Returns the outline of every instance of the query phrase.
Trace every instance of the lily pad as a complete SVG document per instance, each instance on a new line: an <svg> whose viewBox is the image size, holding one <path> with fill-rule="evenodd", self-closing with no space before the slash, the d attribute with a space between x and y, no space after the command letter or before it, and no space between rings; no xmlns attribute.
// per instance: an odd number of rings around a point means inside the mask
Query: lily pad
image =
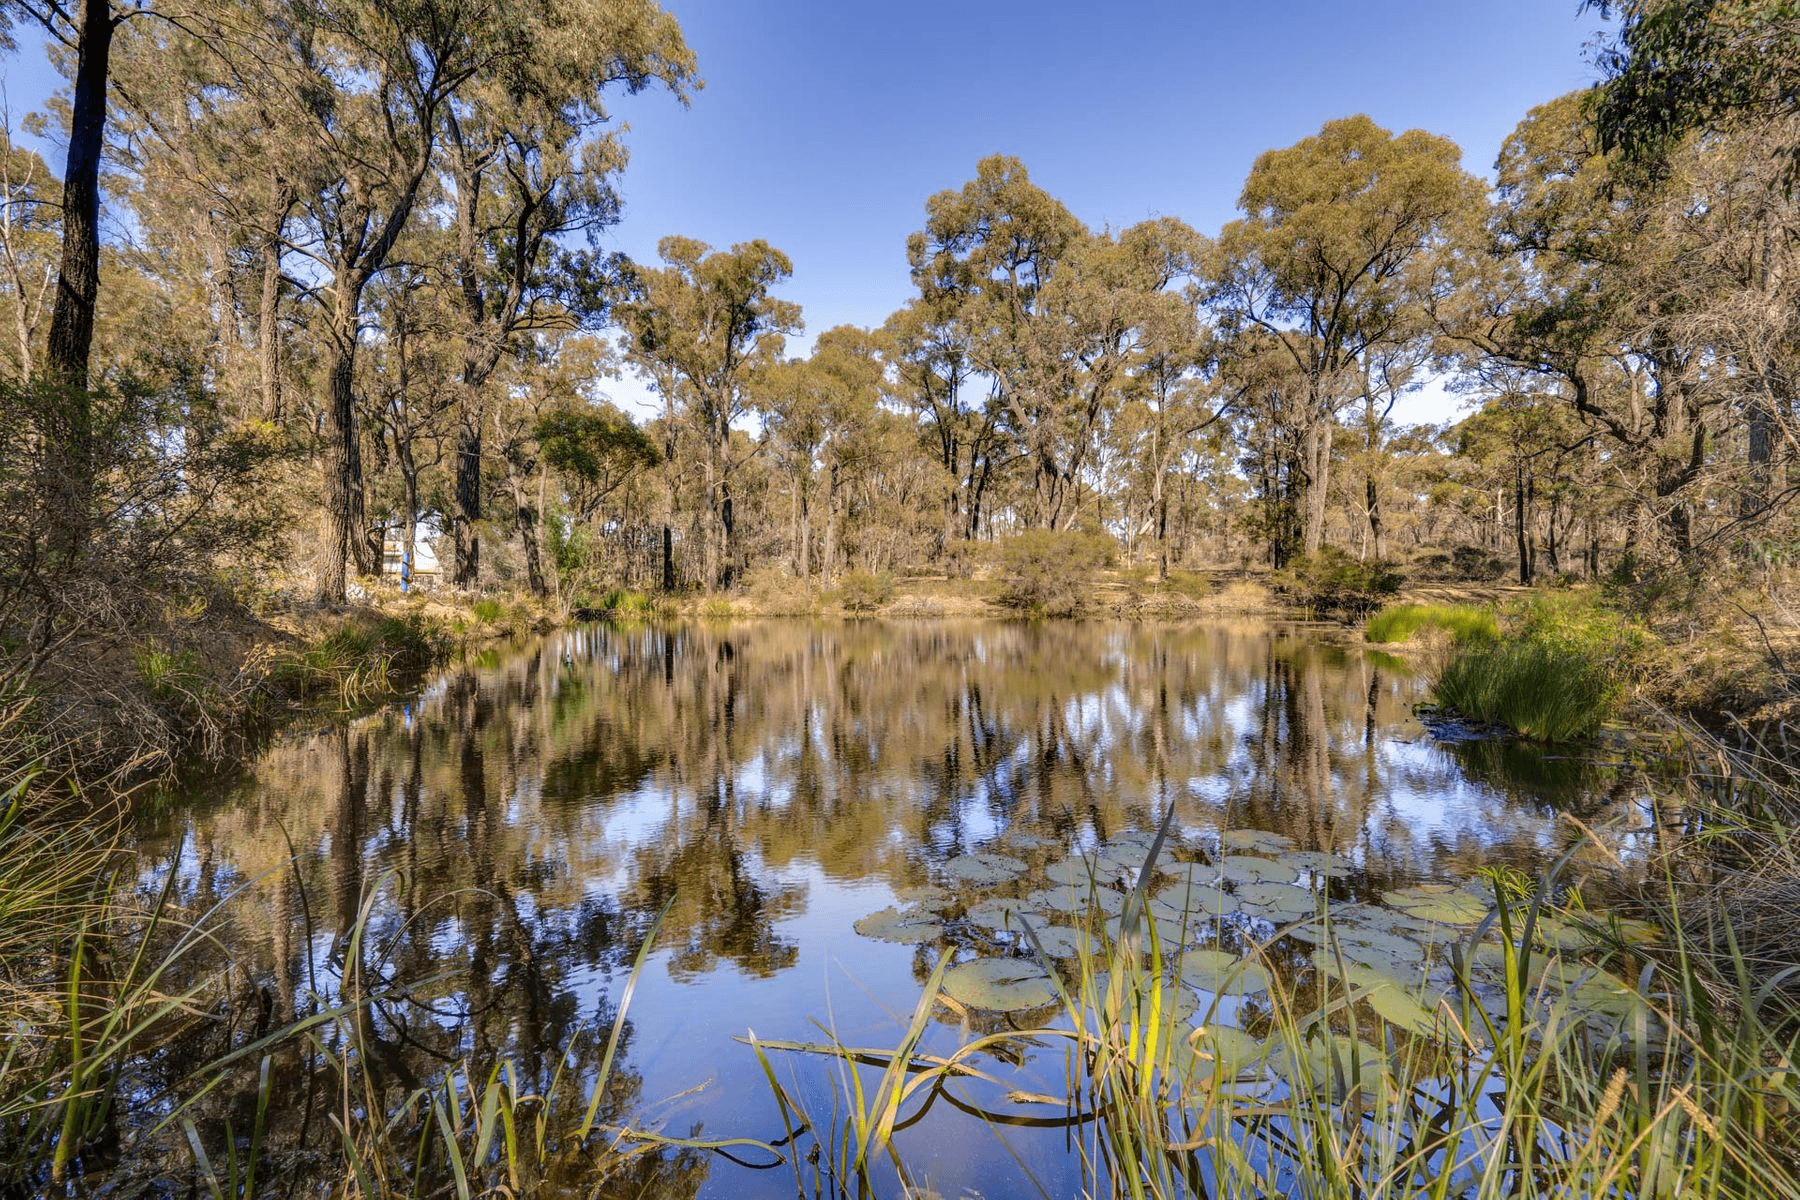
<svg viewBox="0 0 1800 1200"><path fill-rule="evenodd" d="M1057 997L1045 966L1026 958L985 958L959 964L949 969L944 976L942 986L945 994L968 1007L1004 1012L1015 1012L1047 1005Z"/></svg>
<svg viewBox="0 0 1800 1200"><path fill-rule="evenodd" d="M1238 884L1235 894L1241 904L1252 907L1273 918L1284 920L1291 920L1316 913L1318 906L1318 896L1309 890L1290 883L1266 882L1253 882Z"/></svg>
<svg viewBox="0 0 1800 1200"><path fill-rule="evenodd" d="M1292 882L1298 874L1297 870L1275 860L1247 855L1234 855L1225 858L1222 863L1222 878L1234 883L1269 882Z"/></svg>
<svg viewBox="0 0 1800 1200"><path fill-rule="evenodd" d="M1146 848L1128 847L1110 847L1102 850L1094 860L1096 877L1104 881L1124 880L1135 882L1141 873L1148 855ZM1154 868L1154 873L1161 873L1166 867L1160 859Z"/></svg>
<svg viewBox="0 0 1800 1200"><path fill-rule="evenodd" d="M1092 886L1084 882L1080 884L1052 886L1032 893L1022 904L1026 908L1066 915L1071 914L1084 915L1090 911L1097 911L1105 915L1117 915L1123 908L1125 897L1123 893L1109 888Z"/></svg>
<svg viewBox="0 0 1800 1200"><path fill-rule="evenodd" d="M1027 910L1025 902L1014 898L990 898L970 905L965 914L969 922L981 928L999 931L1018 931L1021 927L1017 914Z"/></svg>
<svg viewBox="0 0 1800 1200"><path fill-rule="evenodd" d="M1273 1048L1269 1056L1270 1067L1292 1086L1326 1092L1338 1103L1347 1102L1352 1094L1359 1096L1365 1107L1375 1103L1388 1070L1385 1055L1374 1046L1336 1034L1307 1037L1304 1044L1297 1048L1285 1042Z"/></svg>
<svg viewBox="0 0 1800 1200"><path fill-rule="evenodd" d="M1054 884L1069 885L1085 885L1092 881L1105 882L1093 857L1082 855L1073 855L1046 867L1043 873L1045 879Z"/></svg>
<svg viewBox="0 0 1800 1200"><path fill-rule="evenodd" d="M1199 1011L1199 999L1193 992L1178 986L1173 980L1144 977L1137 980L1137 1018L1147 1022L1155 1004L1163 1037L1170 1040L1186 1036L1189 1024ZM1103 975L1098 982L1098 993L1109 996L1113 984L1111 975ZM1176 1025L1181 1027L1178 1031L1172 1030Z"/></svg>
<svg viewBox="0 0 1800 1200"><path fill-rule="evenodd" d="M1149 924L1154 924L1160 950L1165 956L1172 957L1174 953L1194 938L1195 926L1192 920L1186 920L1178 915L1164 916L1152 910L1147 923L1140 919L1139 929L1144 935L1139 948L1147 952L1149 947L1147 928ZM1105 923L1107 937L1116 944L1121 935L1123 915L1109 917Z"/></svg>
<svg viewBox="0 0 1800 1200"><path fill-rule="evenodd" d="M1366 930L1338 930L1327 944L1314 951L1314 962L1323 969L1334 969L1339 960L1375 968L1396 978L1407 979L1423 975L1426 964L1426 950L1419 943L1398 935Z"/></svg>
<svg viewBox="0 0 1800 1200"><path fill-rule="evenodd" d="M1279 856L1282 861L1304 872L1324 878L1344 878L1354 873L1354 868L1350 861L1342 856L1320 851L1293 851Z"/></svg>
<svg viewBox="0 0 1800 1200"><path fill-rule="evenodd" d="M1291 838L1277 833L1250 829L1226 830L1220 837L1221 846L1228 850L1252 850L1269 854L1275 854L1294 849L1295 844Z"/></svg>
<svg viewBox="0 0 1800 1200"><path fill-rule="evenodd" d="M1383 900L1389 905L1415 917L1440 924L1473 925L1487 915L1488 906L1470 892L1445 885L1421 885L1410 888L1384 893Z"/></svg>
<svg viewBox="0 0 1800 1200"><path fill-rule="evenodd" d="M1268 975L1262 967L1224 951L1201 949L1185 951L1182 958L1181 975L1183 982L1197 989L1222 995L1238 995L1266 990L1269 985Z"/></svg>
<svg viewBox="0 0 1800 1200"><path fill-rule="evenodd" d="M1163 887L1151 896L1151 908L1160 914L1179 916L1187 914L1217 916L1235 909L1236 901L1215 884L1189 880L1179 880Z"/></svg>
<svg viewBox="0 0 1800 1200"><path fill-rule="evenodd" d="M1185 883L1197 886L1216 886L1223 878L1218 864L1199 862L1171 862L1165 866L1163 874L1173 879L1175 883Z"/></svg>
<svg viewBox="0 0 1800 1200"><path fill-rule="evenodd" d="M934 910L950 906L954 900L953 893L938 885L928 883L898 888L895 892L895 897L903 903Z"/></svg>
<svg viewBox="0 0 1800 1200"><path fill-rule="evenodd" d="M1191 1084L1208 1080L1236 1080L1258 1074L1269 1050L1263 1043L1241 1029L1229 1025L1209 1024L1173 1053L1173 1066L1185 1083Z"/></svg>
<svg viewBox="0 0 1800 1200"><path fill-rule="evenodd" d="M993 886L1016 878L1026 870L1026 864L1018 859L992 852L980 852L959 856L944 863L942 869L945 876L955 883L979 887Z"/></svg>
<svg viewBox="0 0 1800 1200"><path fill-rule="evenodd" d="M934 942L944 931L943 922L931 913L918 910L904 910L888 907L866 916L855 922L853 927L858 934L883 941L912 944Z"/></svg>
<svg viewBox="0 0 1800 1200"><path fill-rule="evenodd" d="M1053 958L1073 958L1083 953L1096 954L1102 949L1101 942L1088 932L1061 925L1038 926L1033 924L1032 929L1046 954ZM1025 944L1030 945L1029 938Z"/></svg>

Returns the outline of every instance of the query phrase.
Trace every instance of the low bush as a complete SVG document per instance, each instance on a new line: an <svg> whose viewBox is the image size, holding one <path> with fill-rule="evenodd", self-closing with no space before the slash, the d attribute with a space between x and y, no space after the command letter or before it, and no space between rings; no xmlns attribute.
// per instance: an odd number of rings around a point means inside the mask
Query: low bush
<svg viewBox="0 0 1800 1200"><path fill-rule="evenodd" d="M1002 605L1035 617L1065 617L1079 615L1087 606L1089 589L1094 573L1110 564L1116 546L1108 536L1063 530L1031 530L1014 535L999 544L998 559L1002 588L998 600Z"/></svg>
<svg viewBox="0 0 1800 1200"><path fill-rule="evenodd" d="M884 573L879 574L865 571L852 571L841 577L837 591L837 601L846 612L864 614L875 612L892 602L895 595L895 585L892 577Z"/></svg>
<svg viewBox="0 0 1800 1200"><path fill-rule="evenodd" d="M332 690L347 704L389 691L395 686L394 676L422 672L449 655L455 643L448 630L417 613L373 620L351 619L306 647L277 661L269 675L274 684L305 697Z"/></svg>
<svg viewBox="0 0 1800 1200"><path fill-rule="evenodd" d="M1499 634L1497 618L1491 610L1466 606L1440 606L1404 604L1388 606L1370 618L1365 628L1365 640L1374 643L1391 643L1408 641L1420 628L1432 627L1445 630L1456 644L1496 638Z"/></svg>
<svg viewBox="0 0 1800 1200"><path fill-rule="evenodd" d="M505 607L500 601L489 598L476 601L472 607L473 615L479 620L490 624L498 621L505 611Z"/></svg>
<svg viewBox="0 0 1800 1200"><path fill-rule="evenodd" d="M745 596L754 611L763 616L799 616L812 614L817 608L817 599L808 581L797 577L778 567L759 567L745 574L743 581Z"/></svg>
<svg viewBox="0 0 1800 1200"><path fill-rule="evenodd" d="M1162 589L1196 600L1205 599L1213 593L1213 585L1206 575L1191 570L1171 569L1161 583Z"/></svg>
<svg viewBox="0 0 1800 1200"><path fill-rule="evenodd" d="M1642 626L1597 604L1581 593L1539 593L1505 612L1505 639L1463 642L1447 662L1434 690L1439 703L1471 719L1506 726L1526 736L1554 742L1591 736L1624 706L1627 682L1645 662L1651 637Z"/></svg>
<svg viewBox="0 0 1800 1200"><path fill-rule="evenodd" d="M642 620L654 615L657 610L656 601L648 594L625 588L615 588L604 596L598 604L591 607L614 620Z"/></svg>
<svg viewBox="0 0 1800 1200"><path fill-rule="evenodd" d="M1360 619L1398 591L1404 579L1393 565L1383 560L1358 561L1339 549L1327 547L1314 555L1297 557L1282 571L1277 573L1274 581L1277 589L1314 613Z"/></svg>
<svg viewBox="0 0 1800 1200"><path fill-rule="evenodd" d="M1439 703L1475 721L1506 726L1524 735L1548 741L1560 741L1593 736L1607 715L1609 684L1600 663L1564 653L1536 641L1506 641L1474 643L1452 655L1434 689Z"/></svg>
<svg viewBox="0 0 1800 1200"><path fill-rule="evenodd" d="M730 601L722 597L710 597L701 602L698 609L698 615L704 619L721 620L732 619L739 615L737 607Z"/></svg>

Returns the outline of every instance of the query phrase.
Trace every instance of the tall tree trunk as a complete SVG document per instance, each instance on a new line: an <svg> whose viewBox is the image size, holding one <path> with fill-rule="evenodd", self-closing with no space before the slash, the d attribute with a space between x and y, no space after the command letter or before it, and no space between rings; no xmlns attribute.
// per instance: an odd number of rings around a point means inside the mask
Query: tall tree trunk
<svg viewBox="0 0 1800 1200"><path fill-rule="evenodd" d="M839 495L840 487L840 466L834 461L827 467L826 484L826 522L820 559L821 577L824 586L831 586L835 578L837 556Z"/></svg>
<svg viewBox="0 0 1800 1200"><path fill-rule="evenodd" d="M514 502L516 527L521 539L526 568L528 585L534 596L544 596L548 591L543 572L538 533L538 513L533 501L529 485L529 472L527 467L506 455L508 482Z"/></svg>
<svg viewBox="0 0 1800 1200"><path fill-rule="evenodd" d="M86 389L98 291L99 255L98 230L99 202L98 174L101 162L106 114L106 93L114 23L109 0L83 0L78 33L78 59L72 102L72 119L63 186L61 266L47 344L46 365L51 376L72 389Z"/></svg>
<svg viewBox="0 0 1800 1200"><path fill-rule="evenodd" d="M99 174L106 116L106 93L113 23L109 0L84 0L77 35L78 60L73 94L72 117L63 188L61 259L44 360L46 379L61 393L57 399L63 424L53 451L49 503L62 517L51 550L72 560L84 552L89 537L96 467L92 400L87 388L99 282Z"/></svg>
<svg viewBox="0 0 1800 1200"><path fill-rule="evenodd" d="M1321 406L1315 402L1304 441L1304 458L1305 480L1302 548L1307 555L1315 555L1323 548L1328 501L1328 479L1334 427L1329 406Z"/></svg>
<svg viewBox="0 0 1800 1200"><path fill-rule="evenodd" d="M479 541L475 525L481 518L482 413L479 398L467 392L463 398L456 444L456 469L452 521L453 567L452 582L459 587L474 587L479 580Z"/></svg>
<svg viewBox="0 0 1800 1200"><path fill-rule="evenodd" d="M1365 501L1374 557L1379 560L1385 557L1385 534L1382 517L1377 483L1372 473L1365 479Z"/></svg>
<svg viewBox="0 0 1800 1200"><path fill-rule="evenodd" d="M720 486L719 522L721 527L722 549L722 565L719 585L722 590L729 590L734 584L737 574L737 543L735 521L734 500L728 480L722 480Z"/></svg>
<svg viewBox="0 0 1800 1200"><path fill-rule="evenodd" d="M1768 403L1763 396L1757 395L1749 402L1747 416L1747 487L1740 505L1740 516L1753 517L1759 514L1767 501L1770 482L1775 430Z"/></svg>
<svg viewBox="0 0 1800 1200"><path fill-rule="evenodd" d="M716 446L709 433L704 460L704 480L706 509L703 518L705 522L704 538L704 569L705 587L710 589L719 587L721 550L720 522L720 505Z"/></svg>
<svg viewBox="0 0 1800 1200"><path fill-rule="evenodd" d="M1524 466L1520 464L1516 468L1514 513L1515 521L1515 536L1519 567L1519 577L1521 585L1530 585L1532 581L1532 559L1527 517L1526 475Z"/></svg>
<svg viewBox="0 0 1800 1200"><path fill-rule="evenodd" d="M1547 523L1546 551L1549 569L1553 577L1561 575L1559 532L1558 526L1560 515L1560 498L1553 495L1550 504Z"/></svg>
<svg viewBox="0 0 1800 1200"><path fill-rule="evenodd" d="M264 418L279 424L284 415L281 374L281 337L279 313L282 260L281 236L290 202L279 180L271 178L270 210L275 222L260 249L262 275L258 319L258 352L259 378Z"/></svg>
<svg viewBox="0 0 1800 1200"><path fill-rule="evenodd" d="M323 472L324 519L325 523L324 554L315 584L315 598L322 604L342 604L346 597L346 577L354 558L353 543L360 540L360 530L355 527L355 512L361 505L353 505L352 498L361 492L360 457L353 400L352 379L354 366L353 341L334 340L329 359L325 458Z"/></svg>

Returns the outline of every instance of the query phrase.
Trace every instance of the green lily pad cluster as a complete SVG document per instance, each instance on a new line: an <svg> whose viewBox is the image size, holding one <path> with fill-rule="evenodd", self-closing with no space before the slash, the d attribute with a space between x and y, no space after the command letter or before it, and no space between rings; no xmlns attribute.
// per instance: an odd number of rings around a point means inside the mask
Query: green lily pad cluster
<svg viewBox="0 0 1800 1200"><path fill-rule="evenodd" d="M1353 861L1337 852L1298 849L1284 834L1235 828L1198 847L1168 847L1145 877L1151 834L1134 831L1059 857L1054 845L1038 837L952 858L935 866L932 881L895 893L903 903L868 915L854 925L862 936L906 944L959 943L970 955L945 973L944 995L965 1008L1009 1014L1050 1005L1059 998L1051 972L1081 955L1094 959L1113 946L1157 947L1168 969L1161 1013L1211 1014L1204 1036L1196 1033L1184 1069L1201 1076L1233 1066L1293 1085L1329 1075L1339 1088L1360 1084L1336 1059L1383 1061L1323 1040L1315 1060L1277 1061L1273 1050L1254 1055L1218 1017L1238 1018L1235 1002L1262 996L1273 986L1272 971L1316 981L1321 1003L1368 1012L1401 1035L1448 1037L1459 996L1503 1012L1505 956L1492 915L1496 901L1488 883L1426 883L1383 892L1379 903L1355 902L1332 884L1355 874ZM1579 920L1546 910L1535 923L1530 958L1537 995L1573 1004L1583 1013L1619 1023L1641 1014L1644 1002L1631 985L1578 959L1593 937Z"/></svg>

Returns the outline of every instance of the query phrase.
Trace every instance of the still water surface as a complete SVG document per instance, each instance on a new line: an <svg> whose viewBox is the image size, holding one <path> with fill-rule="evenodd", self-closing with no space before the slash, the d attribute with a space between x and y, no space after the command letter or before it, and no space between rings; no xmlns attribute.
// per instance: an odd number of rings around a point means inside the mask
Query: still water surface
<svg viewBox="0 0 1800 1200"><path fill-rule="evenodd" d="M510 1058L527 1087L549 1088L562 1049L590 1071L638 947L658 913L669 910L629 1009L630 1034L606 1116L637 1119L672 1136L780 1138L783 1124L756 1058L736 1037L817 1041L826 1025L848 1046L894 1046L940 952L994 952L994 936L954 921L933 945L891 944L858 935L855 921L942 877L942 864L960 854L995 848L1037 867L1134 829L1154 829L1172 806L1178 842L1192 846L1228 827L1280 831L1304 849L1334 849L1356 867L1331 893L1348 902L1413 882L1464 879L1482 865L1541 866L1573 837L1559 809L1593 824L1640 825L1642 778L1623 766L1489 742L1439 744L1412 714L1427 688L1407 665L1323 630L1252 623L1192 625L760 622L740 625L576 629L480 656L433 679L416 697L357 720L299 730L271 744L242 781L171 810L148 848L192 912L223 902L240 973L266 988L279 1017L332 1001L348 973L405 984L407 1000L378 1006L368 1026L370 1065L392 1089L410 1088L461 1060ZM940 1102L898 1136L914 1174L945 1196L1070 1195L1076 1182L1063 1130L988 1125ZM715 1154L670 1152L635 1166L650 1195L792 1196L792 1168L757 1170L768 1156L744 1150L745 1166ZM777 1055L790 1087L829 1109L834 1074L820 1059ZM1062 1061L1022 1062L1020 1086L1056 1093ZM946 1008L925 1047L946 1053L970 1033ZM356 944L345 936L367 906L371 930Z"/></svg>

